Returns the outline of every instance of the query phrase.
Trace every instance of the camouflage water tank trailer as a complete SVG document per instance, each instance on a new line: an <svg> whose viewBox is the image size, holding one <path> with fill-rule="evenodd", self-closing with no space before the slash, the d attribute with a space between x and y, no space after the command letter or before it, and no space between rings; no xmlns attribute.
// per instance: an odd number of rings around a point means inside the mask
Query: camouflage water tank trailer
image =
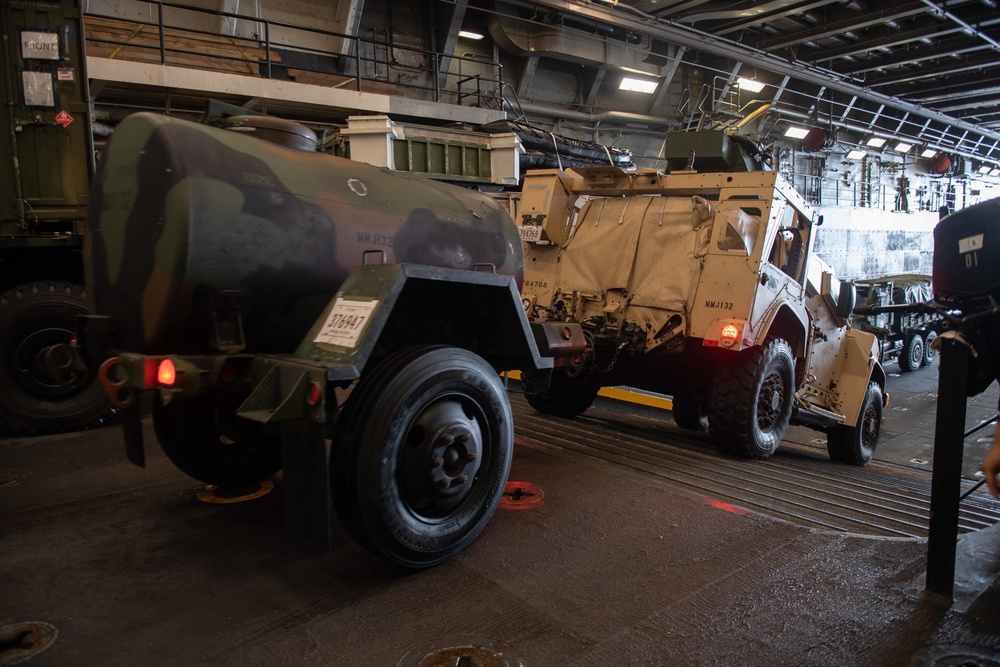
<svg viewBox="0 0 1000 667"><path fill-rule="evenodd" d="M480 193L315 152L315 136L301 125L266 117L231 117L212 127L145 113L132 115L118 126L104 158L92 204L86 257L89 290L97 315L85 318L78 346L49 349L49 364L61 372L96 366L110 399L121 410L128 457L144 465L140 407L149 396L157 439L170 460L189 475L209 484L232 487L258 482L283 469L289 524L323 542L330 536L329 498L347 531L366 548L406 567L436 565L465 548L482 530L501 498L511 460L514 433L509 403L498 371L515 367L535 371L566 363L585 348L581 327L554 322L529 324L519 301L524 259L515 224L499 206Z"/></svg>
<svg viewBox="0 0 1000 667"><path fill-rule="evenodd" d="M780 175L774 172L698 173L623 172L611 166L527 173L522 195L519 230L526 245L523 305L533 321L582 324L588 350L563 369L523 374L528 401L540 412L571 418L589 408L600 386L625 385L672 395L675 422L685 429L707 429L720 449L756 459L769 458L777 449L789 423L803 423L827 433L829 455L836 460L862 466L871 459L881 428L885 380L874 336L848 326L855 296L852 284L839 282L831 269L811 253L818 216Z"/></svg>

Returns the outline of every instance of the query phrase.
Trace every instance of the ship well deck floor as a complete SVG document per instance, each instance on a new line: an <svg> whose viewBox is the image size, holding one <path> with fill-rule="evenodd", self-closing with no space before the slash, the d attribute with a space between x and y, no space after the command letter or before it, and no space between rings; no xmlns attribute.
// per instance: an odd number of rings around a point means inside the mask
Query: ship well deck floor
<svg viewBox="0 0 1000 667"><path fill-rule="evenodd" d="M822 434L796 426L774 459L760 464L722 456L702 436L678 430L666 412L603 401L577 420L543 419L514 393L517 444L511 478L541 489L523 511L501 509L475 544L457 558L428 572L406 573L367 555L338 529L329 553L290 535L283 528L281 478L271 494L240 504L204 504L195 499L200 486L177 470L152 446L145 472L125 462L118 428L31 438L0 436L0 541L2 557L0 625L45 621L59 636L31 665L237 664L342 665L494 664L561 665L929 665L949 654L972 664L995 664L1000 651L1000 503L978 490L963 504L955 602L949 606L922 595L937 371L933 368L889 377L890 408L876 462L861 470L828 461ZM993 427L967 442L964 470L968 489ZM969 401L969 424L995 413L996 386ZM0 640L0 664L17 649ZM433 653L439 662L419 662Z"/></svg>

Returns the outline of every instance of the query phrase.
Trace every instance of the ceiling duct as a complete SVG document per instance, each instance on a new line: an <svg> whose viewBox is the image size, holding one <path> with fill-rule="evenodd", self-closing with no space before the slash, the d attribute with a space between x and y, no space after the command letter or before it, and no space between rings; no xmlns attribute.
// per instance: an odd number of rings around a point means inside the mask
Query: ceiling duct
<svg viewBox="0 0 1000 667"><path fill-rule="evenodd" d="M530 15L519 18L519 4L498 2L489 22L489 31L496 43L507 52L517 56L530 57L544 56L593 67L608 67L657 76L661 75L660 63L665 61L663 54L653 52L653 41L651 37L597 22L588 23L585 19L549 12L540 16L532 5Z"/></svg>

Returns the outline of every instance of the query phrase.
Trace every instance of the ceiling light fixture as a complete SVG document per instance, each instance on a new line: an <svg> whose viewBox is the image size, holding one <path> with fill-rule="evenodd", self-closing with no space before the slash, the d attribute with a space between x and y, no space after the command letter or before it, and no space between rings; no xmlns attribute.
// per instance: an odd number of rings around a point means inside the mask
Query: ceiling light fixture
<svg viewBox="0 0 1000 667"><path fill-rule="evenodd" d="M898 142L895 147L894 150L900 153L906 153L912 149L913 145L903 142Z"/></svg>
<svg viewBox="0 0 1000 667"><path fill-rule="evenodd" d="M620 90L633 91L631 92L653 93L658 85L657 82L646 80L642 80L629 77L623 77L619 87Z"/></svg>
<svg viewBox="0 0 1000 667"><path fill-rule="evenodd" d="M739 77L737 81L740 88L752 92L760 92L766 84L755 80Z"/></svg>
<svg viewBox="0 0 1000 667"><path fill-rule="evenodd" d="M795 126L790 126L785 132L784 136L796 139L804 139L809 132L809 129Z"/></svg>
<svg viewBox="0 0 1000 667"><path fill-rule="evenodd" d="M920 158L931 158L935 156L937 152L933 149L927 148L921 153Z"/></svg>
<svg viewBox="0 0 1000 667"><path fill-rule="evenodd" d="M996 176L1000 175L1000 168L993 168L989 173L990 176Z"/></svg>
<svg viewBox="0 0 1000 667"><path fill-rule="evenodd" d="M980 167L979 166L978 173L983 174L988 174L991 170L991 169L988 165L984 165Z"/></svg>
<svg viewBox="0 0 1000 667"><path fill-rule="evenodd" d="M458 36L473 40L480 40L484 39L484 35L479 33L465 30L459 30Z"/></svg>
<svg viewBox="0 0 1000 667"><path fill-rule="evenodd" d="M848 152L847 157L849 159L860 160L866 156L866 152L862 150L855 149Z"/></svg>
<svg viewBox="0 0 1000 667"><path fill-rule="evenodd" d="M876 137L871 137L866 143L869 147L880 148L884 146L887 140L882 138Z"/></svg>

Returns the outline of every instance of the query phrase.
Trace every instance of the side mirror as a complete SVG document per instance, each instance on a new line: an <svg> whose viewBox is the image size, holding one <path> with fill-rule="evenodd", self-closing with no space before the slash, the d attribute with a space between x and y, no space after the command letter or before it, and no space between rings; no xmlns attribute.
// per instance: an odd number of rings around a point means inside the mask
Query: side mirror
<svg viewBox="0 0 1000 667"><path fill-rule="evenodd" d="M847 281L841 281L837 300L836 315L841 318L845 319L849 319L855 307L857 297L855 283Z"/></svg>

